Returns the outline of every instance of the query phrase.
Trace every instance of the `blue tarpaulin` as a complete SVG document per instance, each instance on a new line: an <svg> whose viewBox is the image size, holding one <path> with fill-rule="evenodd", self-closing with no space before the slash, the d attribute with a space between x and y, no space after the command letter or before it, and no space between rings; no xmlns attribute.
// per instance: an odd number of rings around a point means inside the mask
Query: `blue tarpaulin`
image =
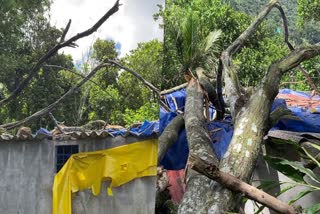
<svg viewBox="0 0 320 214"><path fill-rule="evenodd" d="M291 119L283 119L279 121L277 125L272 128L277 129L301 132L313 132L320 133L320 114L313 114L305 109L296 107L294 108L287 108L292 111L293 115L299 118L299 120ZM208 125L209 132L219 129L222 130L216 131L211 136L212 144L218 158L221 159L227 150L233 134L233 126L229 117L223 121L211 121ZM174 170L184 169L187 161L188 151L187 139L185 130L182 130L179 134L179 140L172 146L164 157L160 164L164 166L165 169ZM183 109L185 104L185 89L171 93L165 96L167 102L172 112L167 113L161 108L160 117L159 136L164 129L177 114L175 113L176 109ZM312 96L303 92L298 92L288 89L284 89L279 91L280 94L292 94L308 98ZM271 111L275 110L277 107L281 106L287 109L286 101L283 99L275 99ZM176 95L178 100L174 100Z"/></svg>

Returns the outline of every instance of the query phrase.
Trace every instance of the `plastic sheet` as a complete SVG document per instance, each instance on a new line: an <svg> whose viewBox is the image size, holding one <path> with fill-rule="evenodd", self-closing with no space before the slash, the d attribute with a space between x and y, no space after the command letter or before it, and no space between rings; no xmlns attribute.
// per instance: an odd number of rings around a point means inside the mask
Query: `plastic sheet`
<svg viewBox="0 0 320 214"><path fill-rule="evenodd" d="M53 214L71 214L71 194L88 188L91 188L93 194L98 195L101 188L101 182L105 180L111 180L110 186L108 189L108 193L112 195L111 187L117 187L126 183L136 178L147 176L156 176L157 152L157 145L156 140L147 140L100 151L80 153L72 155L54 179L53 192Z"/></svg>
<svg viewBox="0 0 320 214"><path fill-rule="evenodd" d="M283 119L279 121L277 125L272 128L277 129L301 132L313 132L320 133L320 114L310 112L307 106L303 107L298 105L294 107L290 105L289 109L293 112L293 115L299 118L298 120L290 119ZM230 116L229 118L222 121L213 121L207 124L209 132L214 132L211 136L213 147L218 158L221 159L227 150L233 134L233 127ZM172 170L177 170L184 169L187 161L188 149L186 134L185 130L182 130L179 134L179 138L168 151L160 163L165 169ZM291 101L299 103L299 100L303 100L302 104L307 105L311 104L315 112L319 108L317 104L320 100L320 96L312 96L306 93L293 91L289 89L284 89L279 91L278 97L294 96L296 99ZM185 99L182 97L186 95L185 89L183 89L166 95L167 102L168 102L172 111L174 111L178 108L183 110ZM177 114L176 112L169 112L169 113L162 109L160 112L159 136L164 129ZM275 110L277 107L281 106L284 108L288 108L285 99L275 99L271 111ZM218 129L221 130L214 131Z"/></svg>

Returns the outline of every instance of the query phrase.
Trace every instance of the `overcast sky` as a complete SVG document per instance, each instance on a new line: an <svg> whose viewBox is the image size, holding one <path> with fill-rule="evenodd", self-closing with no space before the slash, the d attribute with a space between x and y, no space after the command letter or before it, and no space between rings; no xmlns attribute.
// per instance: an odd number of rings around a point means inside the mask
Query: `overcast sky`
<svg viewBox="0 0 320 214"><path fill-rule="evenodd" d="M62 51L73 56L74 61L78 63L82 61L83 57L87 55L89 48L96 38L105 39L113 39L117 44L117 48L120 52L120 56L123 56L133 49L137 48L137 43L149 41L155 38L157 38L162 41L163 37L163 31L159 27L159 23L154 22L152 15L158 11L157 4L164 4L164 0L119 0L122 5L117 13L112 16L101 26L97 32L90 36L81 39L76 42L79 46L78 48L64 48ZM54 0L51 9L51 23L55 25L59 28L64 28L70 18L72 21L71 26L66 38L70 37L89 28L113 6L116 0Z"/></svg>

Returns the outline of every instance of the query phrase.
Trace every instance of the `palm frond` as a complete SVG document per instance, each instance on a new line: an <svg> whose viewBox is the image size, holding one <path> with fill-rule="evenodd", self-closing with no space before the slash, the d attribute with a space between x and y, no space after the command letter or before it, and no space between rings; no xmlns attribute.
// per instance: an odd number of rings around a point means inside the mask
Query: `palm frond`
<svg viewBox="0 0 320 214"><path fill-rule="evenodd" d="M218 41L222 33L222 31L221 30L218 30L210 32L208 36L206 37L205 42L205 46L204 51L207 52L208 52L208 51L213 45L214 44Z"/></svg>

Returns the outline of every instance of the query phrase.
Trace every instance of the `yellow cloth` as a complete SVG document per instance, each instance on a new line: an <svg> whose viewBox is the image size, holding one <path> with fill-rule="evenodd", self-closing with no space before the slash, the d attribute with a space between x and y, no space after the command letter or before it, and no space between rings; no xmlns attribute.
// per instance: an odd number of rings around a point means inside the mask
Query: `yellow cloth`
<svg viewBox="0 0 320 214"><path fill-rule="evenodd" d="M102 181L110 179L111 183L110 188L119 186L139 177L148 176L155 176L157 172L157 140L147 140L100 151L79 153L71 156L60 171L56 175L54 179L53 190L53 214L71 214L71 193L86 189L91 188L93 194L98 195L100 191ZM111 189L108 189L108 193L112 194Z"/></svg>

